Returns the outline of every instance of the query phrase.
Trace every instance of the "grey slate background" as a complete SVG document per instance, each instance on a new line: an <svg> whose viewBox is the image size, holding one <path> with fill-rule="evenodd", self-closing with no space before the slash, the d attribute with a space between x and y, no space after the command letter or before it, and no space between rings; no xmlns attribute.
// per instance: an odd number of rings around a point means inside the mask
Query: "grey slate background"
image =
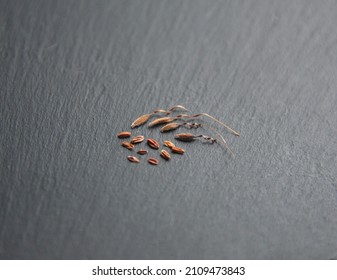
<svg viewBox="0 0 337 280"><path fill-rule="evenodd" d="M332 1L56 1L6 1L0 0L0 139L1 177L0 198L0 259L289 259L329 259L337 256L337 185L336 181L337 83L337 3ZM187 150L184 156L175 155L169 163L161 161L158 167L148 165L144 160L138 165L129 163L125 157L131 153L121 147L115 133L127 129L135 118L156 108L166 108L175 104L183 104L195 112L210 112L242 133L238 139L217 126L237 155L232 159L221 146L198 143L179 145ZM162 135L157 131L142 127L134 131L159 140L172 139L174 134Z"/></svg>

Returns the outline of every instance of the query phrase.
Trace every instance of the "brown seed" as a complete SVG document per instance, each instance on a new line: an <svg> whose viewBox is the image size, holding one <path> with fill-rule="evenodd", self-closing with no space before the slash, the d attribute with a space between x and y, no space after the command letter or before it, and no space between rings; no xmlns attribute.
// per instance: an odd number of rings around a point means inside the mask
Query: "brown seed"
<svg viewBox="0 0 337 280"><path fill-rule="evenodd" d="M142 125L147 122L152 115L153 114L147 114L143 115L138 118L131 124L131 128L134 128Z"/></svg>
<svg viewBox="0 0 337 280"><path fill-rule="evenodd" d="M150 164L154 165L158 165L159 161L157 159L153 158L149 158L148 161Z"/></svg>
<svg viewBox="0 0 337 280"><path fill-rule="evenodd" d="M164 150L161 150L160 154L164 159L169 160L170 160L171 157L168 151Z"/></svg>
<svg viewBox="0 0 337 280"><path fill-rule="evenodd" d="M134 147L134 145L129 142L122 142L121 145L126 148L130 150L132 150Z"/></svg>
<svg viewBox="0 0 337 280"><path fill-rule="evenodd" d="M150 138L150 139L147 140L148 145L153 149L159 149L159 143L155 140Z"/></svg>
<svg viewBox="0 0 337 280"><path fill-rule="evenodd" d="M136 157L132 156L128 156L127 159L131 162L135 163L139 163L141 161Z"/></svg>
<svg viewBox="0 0 337 280"><path fill-rule="evenodd" d="M196 137L195 135L188 133L182 133L180 134L176 134L174 138L181 141L188 142L194 141Z"/></svg>
<svg viewBox="0 0 337 280"><path fill-rule="evenodd" d="M140 135L135 137L130 141L130 143L135 144L137 144L143 142L145 138L143 137L145 136Z"/></svg>
<svg viewBox="0 0 337 280"><path fill-rule="evenodd" d="M124 131L117 134L118 138L127 138L131 136L131 132Z"/></svg>
<svg viewBox="0 0 337 280"><path fill-rule="evenodd" d="M172 149L172 147L175 147L175 144L170 141L166 140L165 142L164 140L164 146L168 147L168 148Z"/></svg>
<svg viewBox="0 0 337 280"><path fill-rule="evenodd" d="M182 123L170 123L165 125L159 130L162 132L166 132L174 130L178 128L184 124Z"/></svg>
<svg viewBox="0 0 337 280"><path fill-rule="evenodd" d="M177 118L173 117L161 117L163 118L159 118L149 123L148 127L152 127L160 124L169 123L175 120Z"/></svg>
<svg viewBox="0 0 337 280"><path fill-rule="evenodd" d="M137 153L137 154L144 155L148 153L148 151L144 149L140 149Z"/></svg>
<svg viewBox="0 0 337 280"><path fill-rule="evenodd" d="M184 154L185 150L181 148L177 147L172 147L171 149L173 153L182 154Z"/></svg>

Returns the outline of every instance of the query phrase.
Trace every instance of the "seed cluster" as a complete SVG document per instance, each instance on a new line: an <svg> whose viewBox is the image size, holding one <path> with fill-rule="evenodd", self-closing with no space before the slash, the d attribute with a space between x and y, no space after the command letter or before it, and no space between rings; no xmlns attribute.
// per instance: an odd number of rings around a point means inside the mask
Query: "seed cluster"
<svg viewBox="0 0 337 280"><path fill-rule="evenodd" d="M133 150L137 144L144 142L145 138L144 136L140 135L134 137L128 142L125 141L121 143L122 146L127 149L131 151L133 151ZM165 142L164 140L163 146L165 146L171 149L172 153L183 154L184 150L175 146L171 141L166 140ZM156 140L152 138L148 138L146 141L147 145L152 149L157 150L160 148L160 143ZM159 154L161 157L167 161L168 161L172 158L168 150L162 149ZM118 138L126 138L131 137L131 132L121 132L117 134ZM149 157L147 160L149 164L153 165L157 165L159 164L159 160L153 157ZM139 163L140 159L138 157L134 156L128 156L127 158L130 162L135 163ZM148 154L148 150L142 148L135 152L139 155L146 155Z"/></svg>
<svg viewBox="0 0 337 280"><path fill-rule="evenodd" d="M220 140L206 135L196 135L189 133L179 133L173 137L177 140L185 142L192 142L198 140L210 143L211 144L218 143L222 145L234 156L234 152L230 149L222 135L208 125L195 122L189 122L186 120L197 119L201 117L206 117L214 121L236 136L240 135L239 133L214 117L206 113L201 113L192 115L184 114L173 116L168 116L177 110L186 111L190 111L181 105L176 105L166 110L162 109L157 109L150 113L142 115L132 122L131 128L136 128L146 123L155 115L160 113L165 115L152 121L148 125L149 128L153 128L162 125L160 132L165 133L175 130L181 127L184 127L190 129L194 128L195 129L202 127L209 129L216 133ZM145 138L143 135L136 135L129 142L124 141L120 144L125 148L131 151L140 143L144 142ZM168 140L167 140L162 144L173 152L171 153L183 155L186 151L184 149L175 146L175 144ZM152 138L148 138L146 142L149 148L159 151L160 145L158 141ZM117 134L117 137L121 139L130 138L132 134L127 131L122 131ZM162 149L159 154L164 159L168 162L171 158L170 153L166 150ZM150 156L147 160L150 165L159 165L159 160ZM135 156L128 156L127 159L133 163L139 163L140 159ZM149 153L146 149L141 148L137 152L138 155L145 155Z"/></svg>

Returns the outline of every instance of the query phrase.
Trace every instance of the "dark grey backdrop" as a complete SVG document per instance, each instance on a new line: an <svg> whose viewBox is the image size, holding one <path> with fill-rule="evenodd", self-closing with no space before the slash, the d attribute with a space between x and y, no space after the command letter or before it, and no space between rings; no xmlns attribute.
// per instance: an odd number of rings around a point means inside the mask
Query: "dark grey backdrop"
<svg viewBox="0 0 337 280"><path fill-rule="evenodd" d="M337 4L332 1L43 1L0 1L0 103L1 177L0 200L0 257L4 259L107 259L206 259L324 259L335 258L337 254L336 122L337 118ZM133 119L156 108L165 108L175 104L183 104L195 112L209 112L239 130L243 136L236 138L217 126L237 155L234 160L220 146L198 143L180 145L187 150L185 156L176 156L168 163L161 160L158 167L148 165L144 160L138 165L129 163L125 157L131 153L121 147L115 133L128 129ZM135 131L159 140L172 139L172 134L162 137L158 132L144 127Z"/></svg>

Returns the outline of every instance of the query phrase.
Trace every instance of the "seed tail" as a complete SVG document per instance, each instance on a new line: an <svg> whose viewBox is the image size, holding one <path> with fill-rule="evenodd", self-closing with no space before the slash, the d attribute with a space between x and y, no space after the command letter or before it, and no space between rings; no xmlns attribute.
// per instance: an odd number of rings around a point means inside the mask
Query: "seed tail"
<svg viewBox="0 0 337 280"><path fill-rule="evenodd" d="M234 153L231 148L230 148L225 140L222 135L216 132L221 139L225 148L230 152L233 157L235 157Z"/></svg>
<svg viewBox="0 0 337 280"><path fill-rule="evenodd" d="M229 147L226 141L222 135L215 129L209 126L204 126L206 127L214 132L219 136L224 147L230 152L233 157L235 157L233 150ZM221 145L220 142L219 144Z"/></svg>
<svg viewBox="0 0 337 280"><path fill-rule="evenodd" d="M212 116L206 113L199 113L201 114L197 114L190 117L195 117L204 116L208 117L217 122L223 126L230 132L236 136L240 136L240 133L239 133L224 123L220 121Z"/></svg>
<svg viewBox="0 0 337 280"><path fill-rule="evenodd" d="M152 115L158 113L166 113L167 115L168 111L161 109L157 109L155 110L151 113Z"/></svg>
<svg viewBox="0 0 337 280"><path fill-rule="evenodd" d="M177 105L173 106L166 111L172 112L176 110L177 109L184 111L189 111L187 112L191 111L187 109L183 106L181 105Z"/></svg>

